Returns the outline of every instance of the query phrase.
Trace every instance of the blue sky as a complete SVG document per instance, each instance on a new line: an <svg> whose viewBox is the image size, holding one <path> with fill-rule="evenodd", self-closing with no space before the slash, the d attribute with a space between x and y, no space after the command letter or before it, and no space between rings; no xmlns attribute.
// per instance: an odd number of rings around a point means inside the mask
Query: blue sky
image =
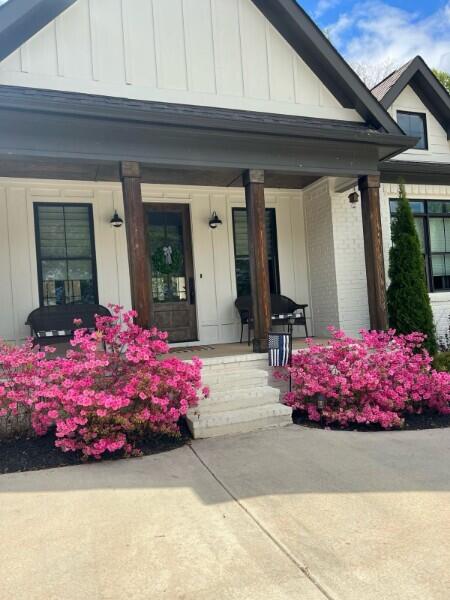
<svg viewBox="0 0 450 600"><path fill-rule="evenodd" d="M422 55L430 66L450 71L450 0L298 0L300 4L328 34L331 40L346 58L353 63L357 62L375 65L390 65L399 66L418 54Z"/></svg>

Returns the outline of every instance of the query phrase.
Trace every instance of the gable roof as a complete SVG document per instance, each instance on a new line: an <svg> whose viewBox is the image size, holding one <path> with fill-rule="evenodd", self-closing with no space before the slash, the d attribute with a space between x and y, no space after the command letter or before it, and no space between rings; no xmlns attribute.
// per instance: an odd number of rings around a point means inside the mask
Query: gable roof
<svg viewBox="0 0 450 600"><path fill-rule="evenodd" d="M387 132L397 134L401 131L397 124L376 100L368 89L315 23L295 0L252 0L259 9L286 40L298 53L304 61L345 108L353 108L371 125L378 128L382 128Z"/></svg>
<svg viewBox="0 0 450 600"><path fill-rule="evenodd" d="M392 73L376 86L372 89L372 93L386 109L389 109L405 88L409 85L428 109L436 118L447 133L447 137L450 141L450 95L445 89L422 58L418 56L397 70Z"/></svg>
<svg viewBox="0 0 450 600"><path fill-rule="evenodd" d="M295 0L251 0L257 7L301 57L342 105L346 108L354 108L364 118L368 125L395 135L402 133L395 121L378 102L320 30ZM75 2L76 0L10 0L0 8L0 60L6 57Z"/></svg>

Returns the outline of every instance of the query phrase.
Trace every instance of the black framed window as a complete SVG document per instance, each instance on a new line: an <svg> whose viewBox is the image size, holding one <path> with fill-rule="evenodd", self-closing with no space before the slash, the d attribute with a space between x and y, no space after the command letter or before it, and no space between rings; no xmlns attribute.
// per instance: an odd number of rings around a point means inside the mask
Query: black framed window
<svg viewBox="0 0 450 600"><path fill-rule="evenodd" d="M419 140L415 147L417 149L428 150L428 139L427 132L426 115L421 113L408 112L404 111L397 111L397 118L398 124L403 131L404 131L406 135L419 138Z"/></svg>
<svg viewBox="0 0 450 600"><path fill-rule="evenodd" d="M410 205L414 215L415 224L419 237L424 258L428 287L431 292L450 291L450 201L427 200L410 201ZM398 201L392 198L390 202L391 214L393 217L397 209Z"/></svg>
<svg viewBox="0 0 450 600"><path fill-rule="evenodd" d="M234 243L237 292L238 297L251 294L250 270L248 240L247 213L245 208L233 208L232 212L233 220ZM278 256L276 216L276 212L274 208L267 208L265 213L269 270L270 287L271 293L275 294L280 293L280 284Z"/></svg>
<svg viewBox="0 0 450 600"><path fill-rule="evenodd" d="M98 296L92 206L88 204L74 204L34 203L34 209L40 304L44 306L74 303L98 303Z"/></svg>

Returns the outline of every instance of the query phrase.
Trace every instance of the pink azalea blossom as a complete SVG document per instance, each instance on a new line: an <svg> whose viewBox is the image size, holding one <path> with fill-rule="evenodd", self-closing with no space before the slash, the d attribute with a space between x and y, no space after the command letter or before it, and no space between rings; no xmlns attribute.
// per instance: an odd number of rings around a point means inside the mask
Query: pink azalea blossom
<svg viewBox="0 0 450 600"><path fill-rule="evenodd" d="M196 358L190 363L174 358L160 358L168 352L167 334L156 329L145 330L135 324L136 312L124 312L121 306L111 306L113 317L96 317L96 332L91 333L84 329L76 329L70 350L63 357L47 358L55 350L37 351L31 341L17 348L0 341L0 416L15 413L23 406L31 410L32 426L39 436L54 428L57 440L55 445L65 452L81 451L84 456L99 459L106 453L121 451L126 455L136 455L135 442L150 432L178 433L178 419L198 403L201 386L201 362Z"/></svg>
<svg viewBox="0 0 450 600"><path fill-rule="evenodd" d="M377 424L385 429L401 427L407 414L415 413L419 414L428 408L443 414L450 414L450 374L433 370L431 366L432 359L422 347L425 337L419 333L397 336L395 331L381 332L361 331L361 339L351 339L343 332L330 327L332 339L327 346L316 345L313 340L307 340L308 348L294 354L292 364L287 370L292 377L293 389L285 397L286 404L307 414L310 420L317 421L323 419L325 424L338 423L345 427L352 423L365 424ZM317 401L319 397L325 400L325 407L319 412ZM279 372L278 377L286 376Z"/></svg>

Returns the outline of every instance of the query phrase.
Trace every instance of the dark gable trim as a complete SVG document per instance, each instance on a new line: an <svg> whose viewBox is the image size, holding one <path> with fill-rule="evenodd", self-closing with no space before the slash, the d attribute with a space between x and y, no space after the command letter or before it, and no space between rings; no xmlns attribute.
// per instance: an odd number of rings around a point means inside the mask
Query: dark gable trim
<svg viewBox="0 0 450 600"><path fill-rule="evenodd" d="M377 128L381 128L390 133L397 134L402 133L397 124L383 108L322 32L295 0L253 0L254 3L272 24L295 50L344 107L353 108L365 119L367 123Z"/></svg>
<svg viewBox="0 0 450 600"><path fill-rule="evenodd" d="M420 99L428 109L436 118L447 133L447 139L450 139L450 94L446 91L425 62L419 55L410 64L397 81L389 90L381 100L381 104L388 110L404 89L410 85Z"/></svg>
<svg viewBox="0 0 450 600"><path fill-rule="evenodd" d="M294 0L252 0L259 9L287 41L297 52L324 84L345 107L354 109L365 119L368 124L387 133L399 135L401 131L395 122L373 96L316 25ZM0 61L7 56L48 23L77 0L11 0L0 9Z"/></svg>
<svg viewBox="0 0 450 600"><path fill-rule="evenodd" d="M8 56L70 6L76 2L76 0L10 0L0 7L0 61Z"/></svg>
<svg viewBox="0 0 450 600"><path fill-rule="evenodd" d="M389 183L398 183L403 180L407 183L411 184L450 185L450 164L446 163L436 163L409 161L393 160L380 163L380 169L382 182Z"/></svg>

